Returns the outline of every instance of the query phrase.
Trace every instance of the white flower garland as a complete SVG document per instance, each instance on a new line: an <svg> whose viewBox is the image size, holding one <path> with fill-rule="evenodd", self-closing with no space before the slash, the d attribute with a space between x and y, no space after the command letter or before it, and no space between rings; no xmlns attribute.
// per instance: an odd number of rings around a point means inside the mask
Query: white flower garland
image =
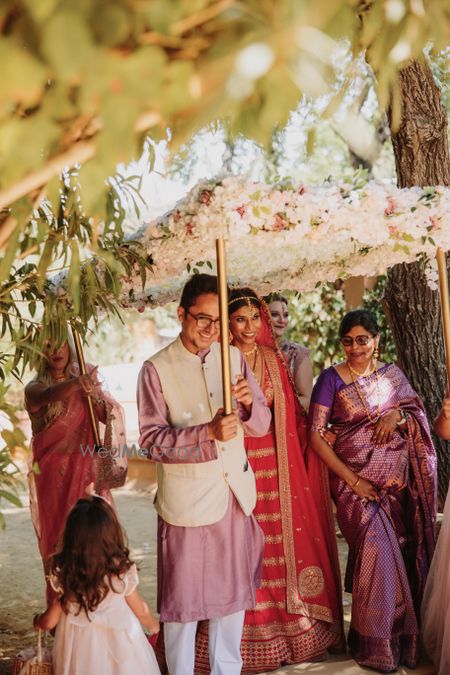
<svg viewBox="0 0 450 675"><path fill-rule="evenodd" d="M222 234L227 240L227 267L231 283L246 283L262 293L284 289L310 290L319 283L357 275L372 276L385 272L388 267L401 262L411 262L422 256L432 261L437 246L450 250L450 188L441 187L401 189L373 181L359 188L344 184L330 184L314 187L300 185L284 187L250 182L242 177L231 176L220 180L200 183L166 215L141 228L138 237L154 260L153 273L149 273L146 287L143 291L139 276L125 279L120 299L124 306L135 306L142 311L147 303L155 304L177 298L180 289L192 271L215 271L214 240ZM435 273L431 265L428 274L429 285L436 287Z"/></svg>

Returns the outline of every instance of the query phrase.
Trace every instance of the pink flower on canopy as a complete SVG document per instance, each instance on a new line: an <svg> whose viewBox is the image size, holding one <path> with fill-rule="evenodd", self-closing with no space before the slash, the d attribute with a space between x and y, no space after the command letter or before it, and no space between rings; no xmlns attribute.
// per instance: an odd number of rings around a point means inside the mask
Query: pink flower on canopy
<svg viewBox="0 0 450 675"><path fill-rule="evenodd" d="M396 225L390 224L388 226L388 230L390 235L393 236L397 235L399 233L399 229Z"/></svg>
<svg viewBox="0 0 450 675"><path fill-rule="evenodd" d="M190 236L193 235L193 225L190 221L185 224L185 233Z"/></svg>
<svg viewBox="0 0 450 675"><path fill-rule="evenodd" d="M199 200L201 203L206 204L208 205L211 201L213 196L213 192L214 191L205 189L201 192Z"/></svg>
<svg viewBox="0 0 450 675"><path fill-rule="evenodd" d="M394 199L392 197L388 197L387 200L387 207L386 207L384 212L385 216L389 216L393 214L395 211L396 206L395 203Z"/></svg>
<svg viewBox="0 0 450 675"><path fill-rule="evenodd" d="M241 206L236 208L235 210L238 212L242 219L244 217L246 210L246 209L245 205L241 205Z"/></svg>
<svg viewBox="0 0 450 675"><path fill-rule="evenodd" d="M429 220L430 220L432 228L433 231L439 229L441 225L440 221L437 217L433 216L430 216Z"/></svg>
<svg viewBox="0 0 450 675"><path fill-rule="evenodd" d="M285 229L286 225L285 220L277 213L276 215L275 213L272 229L276 231L279 231Z"/></svg>

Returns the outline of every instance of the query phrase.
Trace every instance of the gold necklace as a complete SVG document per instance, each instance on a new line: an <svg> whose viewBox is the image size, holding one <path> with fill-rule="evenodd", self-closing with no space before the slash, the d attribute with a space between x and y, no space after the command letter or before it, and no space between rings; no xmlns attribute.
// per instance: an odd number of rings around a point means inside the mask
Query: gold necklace
<svg viewBox="0 0 450 675"><path fill-rule="evenodd" d="M247 351L242 351L242 352L246 358L247 357L251 355L256 353L258 347L256 343L255 343L254 347L251 349Z"/></svg>
<svg viewBox="0 0 450 675"><path fill-rule="evenodd" d="M359 372L351 366L348 360L347 359L346 364L351 374L353 374L357 376L358 377L369 376L373 374L376 370L376 362L374 365L372 362L372 366L370 370L363 373Z"/></svg>
<svg viewBox="0 0 450 675"><path fill-rule="evenodd" d="M262 356L260 359L260 351L256 343L253 349L247 352L243 352L248 364L254 375L257 382L260 387L262 386L263 373L263 369ZM254 353L254 357L251 364L247 357L253 355Z"/></svg>
<svg viewBox="0 0 450 675"><path fill-rule="evenodd" d="M348 367L351 377L352 381L354 385L359 398L364 408L367 417L369 421L374 424L380 419L381 415L381 401L379 385L379 377L378 370L375 364L369 373L365 374L361 374L354 370L347 361L346 364ZM360 389L357 379L353 378L355 373L358 377L363 375L368 376L373 374L375 372L376 384L377 396L378 400L377 405L377 413L375 417L372 417L369 406L367 402Z"/></svg>

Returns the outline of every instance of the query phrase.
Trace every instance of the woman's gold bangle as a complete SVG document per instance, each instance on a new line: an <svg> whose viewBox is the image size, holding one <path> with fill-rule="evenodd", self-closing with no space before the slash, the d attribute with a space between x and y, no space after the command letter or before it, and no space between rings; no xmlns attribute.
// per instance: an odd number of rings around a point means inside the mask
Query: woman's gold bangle
<svg viewBox="0 0 450 675"><path fill-rule="evenodd" d="M357 486L361 479L361 478L362 477L358 476L354 484L352 484L349 486L353 489Z"/></svg>

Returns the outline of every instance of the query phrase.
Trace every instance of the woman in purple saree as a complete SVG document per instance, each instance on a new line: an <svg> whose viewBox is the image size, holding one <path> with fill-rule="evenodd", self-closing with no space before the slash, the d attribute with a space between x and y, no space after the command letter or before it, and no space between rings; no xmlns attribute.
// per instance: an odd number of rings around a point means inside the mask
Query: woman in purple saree
<svg viewBox="0 0 450 675"><path fill-rule="evenodd" d="M322 371L313 391L310 412L310 444L330 469L330 484L339 526L349 546L345 585L347 591L352 593L352 615L348 641L353 657L360 664L386 673L395 670L401 665L414 668L418 663L420 603L434 547L436 461L428 424L422 403L398 367L377 361L379 333L374 316L363 310L355 310L345 315L340 328L340 337L345 351L346 361ZM324 439L323 433L330 421L337 438L332 449Z"/></svg>

